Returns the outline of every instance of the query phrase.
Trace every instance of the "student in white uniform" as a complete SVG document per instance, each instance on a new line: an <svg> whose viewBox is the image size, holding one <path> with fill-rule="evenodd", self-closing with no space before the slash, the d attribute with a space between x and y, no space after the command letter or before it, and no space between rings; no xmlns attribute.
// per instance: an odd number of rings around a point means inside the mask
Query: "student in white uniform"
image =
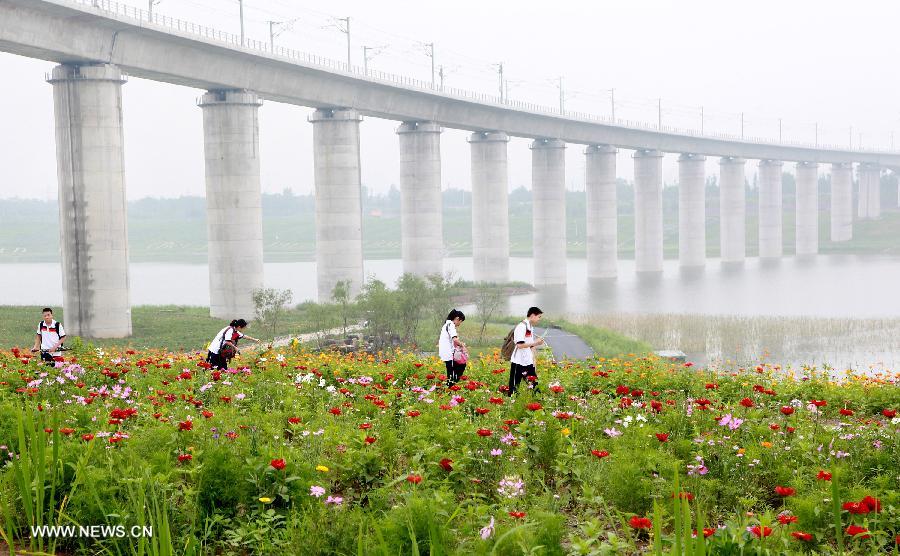
<svg viewBox="0 0 900 556"><path fill-rule="evenodd" d="M456 383L460 378L465 370L467 357L466 346L459 338L457 329L465 319L465 315L461 311L454 309L449 313L440 333L438 345L440 359L445 362L448 387Z"/></svg>
<svg viewBox="0 0 900 556"><path fill-rule="evenodd" d="M61 353L59 349L63 344L65 340L66 334L62 324L53 319L53 312L51 308L43 308L42 313L43 318L36 329L35 342L31 352L41 351L41 359L51 365L55 364L55 358L60 357Z"/></svg>
<svg viewBox="0 0 900 556"><path fill-rule="evenodd" d="M210 343L208 347L208 351L207 362L215 369L226 369L231 358L235 356L237 352L237 343L242 337L258 343L260 340L247 335L243 332L248 325L246 319L235 319L226 327L221 330Z"/></svg>
<svg viewBox="0 0 900 556"><path fill-rule="evenodd" d="M537 389L537 379L535 363L535 348L543 344L544 340L534 334L533 328L541 320L543 312L537 307L528 308L527 317L515 327L513 335L515 346L511 359L511 363L507 395L511 396L517 389L521 381L525 378L529 383L530 387Z"/></svg>

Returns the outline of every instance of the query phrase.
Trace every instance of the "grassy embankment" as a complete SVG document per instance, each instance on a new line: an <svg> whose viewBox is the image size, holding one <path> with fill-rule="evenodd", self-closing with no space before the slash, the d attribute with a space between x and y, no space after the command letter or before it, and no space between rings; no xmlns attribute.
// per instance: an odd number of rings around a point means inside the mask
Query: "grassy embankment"
<svg viewBox="0 0 900 556"><path fill-rule="evenodd" d="M97 347L161 348L179 351L204 350L210 340L226 323L220 319L210 317L206 307L164 306L137 306L132 309L133 336L122 339L96 339L90 341ZM33 331L40 318L40 306L0 306L0 346L8 348L16 346L30 348L34 337ZM579 335L600 355L612 356L630 353L645 353L650 349L649 344L631 339L619 333L589 325L555 321L563 328ZM472 354L487 354L500 347L510 327L519 320L513 317L492 319L486 327L483 338L480 337L480 324L475 316L471 316L460 330ZM284 311L276 331L276 335L301 334L316 331L307 318L307 309L302 307ZM425 331L418 336L423 350L428 351L436 334ZM267 339L272 336L271 331L254 328L252 322L247 331L252 336ZM65 315L58 308L56 316L65 324Z"/></svg>

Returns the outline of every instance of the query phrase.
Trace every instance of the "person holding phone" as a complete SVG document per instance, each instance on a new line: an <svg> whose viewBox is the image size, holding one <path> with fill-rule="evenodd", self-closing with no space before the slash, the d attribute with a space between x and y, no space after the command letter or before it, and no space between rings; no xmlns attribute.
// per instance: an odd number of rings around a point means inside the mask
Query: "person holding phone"
<svg viewBox="0 0 900 556"><path fill-rule="evenodd" d="M514 350L510 359L511 363L507 395L511 396L517 389L523 378L528 382L530 388L538 389L536 369L536 347L544 344L544 339L536 336L534 332L534 328L542 318L543 312L537 307L530 307L527 312L526 318L515 327L513 334L513 340L515 344Z"/></svg>
<svg viewBox="0 0 900 556"><path fill-rule="evenodd" d="M50 365L54 365L57 358L61 357L61 353L59 349L63 344L66 338L66 334L62 324L54 319L52 308L47 307L42 310L42 319L37 328L36 332L34 345L31 351L34 352L40 351L40 355L41 359Z"/></svg>
<svg viewBox="0 0 900 556"><path fill-rule="evenodd" d="M260 340L247 335L243 332L248 325L246 319L236 319L231 321L229 325L222 329L209 344L207 361L213 369L226 369L230 360L237 354L237 346L238 342L242 337L258 343Z"/></svg>

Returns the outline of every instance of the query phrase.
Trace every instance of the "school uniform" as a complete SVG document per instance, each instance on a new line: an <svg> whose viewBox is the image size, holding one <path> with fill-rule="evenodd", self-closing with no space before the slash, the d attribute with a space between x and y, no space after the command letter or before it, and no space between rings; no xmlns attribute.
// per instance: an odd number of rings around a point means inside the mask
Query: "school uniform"
<svg viewBox="0 0 900 556"><path fill-rule="evenodd" d="M61 351L49 352L61 339L67 337L62 324L53 319L49 327L42 319L37 328L36 333L40 338L41 360L49 362L54 362L56 358L61 357Z"/></svg>
<svg viewBox="0 0 900 556"><path fill-rule="evenodd" d="M459 364L454 361L454 353L457 348L454 345L453 340L458 337L456 326L452 321L447 320L443 326L439 338L439 357L445 363L448 386L451 386L457 382L465 371L466 364Z"/></svg>
<svg viewBox="0 0 900 556"><path fill-rule="evenodd" d="M219 353L226 342L229 342L236 346L239 340L244 337L244 334L237 330L235 327L227 326L220 331L210 343L208 347L208 352L207 361L212 368L221 369L226 369L228 365L228 361Z"/></svg>
<svg viewBox="0 0 900 556"><path fill-rule="evenodd" d="M533 383L535 388L537 388L536 377L537 379L533 348L529 347L520 347L526 343L532 343L535 337L532 325L525 319L514 328L513 339L515 346L511 359L510 371L508 389L508 395L512 395L517 389L522 380L530 377L534 377Z"/></svg>

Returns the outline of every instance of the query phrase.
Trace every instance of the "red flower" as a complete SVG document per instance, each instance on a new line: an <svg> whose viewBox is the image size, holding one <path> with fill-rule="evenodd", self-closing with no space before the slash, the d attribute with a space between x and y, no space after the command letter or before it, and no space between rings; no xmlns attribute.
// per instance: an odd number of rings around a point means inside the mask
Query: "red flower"
<svg viewBox="0 0 900 556"><path fill-rule="evenodd" d="M489 399L489 403L497 405L503 405L504 402L502 398L498 397L490 397Z"/></svg>
<svg viewBox="0 0 900 556"><path fill-rule="evenodd" d="M799 540L807 542L811 541L813 539L813 535L809 533L799 531L791 532L791 536Z"/></svg>
<svg viewBox="0 0 900 556"><path fill-rule="evenodd" d="M561 393L565 390L562 386L558 385L553 385L548 388L553 392L556 393Z"/></svg>
<svg viewBox="0 0 900 556"><path fill-rule="evenodd" d="M76 429L68 428L63 428L59 429L59 431L62 435L68 436L74 433Z"/></svg>
<svg viewBox="0 0 900 556"><path fill-rule="evenodd" d="M813 399L815 400L810 400L810 403L817 407L822 407L827 405L827 401L825 400L817 400Z"/></svg>
<svg viewBox="0 0 900 556"><path fill-rule="evenodd" d="M860 539L866 539L870 538L870 535L866 534L870 531L866 528L855 525L850 525L846 530L846 534L854 537L859 536Z"/></svg>
<svg viewBox="0 0 900 556"><path fill-rule="evenodd" d="M769 527L762 527L758 525L750 528L750 532L757 538L766 537L770 536L773 530Z"/></svg>
<svg viewBox="0 0 900 556"><path fill-rule="evenodd" d="M862 499L860 503L867 506L871 512L879 513L881 510L881 504L879 500L870 496L867 496Z"/></svg>
<svg viewBox="0 0 900 556"><path fill-rule="evenodd" d="M669 434L667 433L655 433L655 435L659 442L664 443L668 441Z"/></svg>
<svg viewBox="0 0 900 556"><path fill-rule="evenodd" d="M178 461L184 463L182 462L186 462L191 461L193 456L190 454L180 454L178 457Z"/></svg>
<svg viewBox="0 0 900 556"><path fill-rule="evenodd" d="M489 437L492 435L492 431L489 429L478 429L477 432L478 436L485 437Z"/></svg>
<svg viewBox="0 0 900 556"><path fill-rule="evenodd" d="M297 417L291 417L287 419L289 423L295 425L300 423L301 422L301 418Z"/></svg>
<svg viewBox="0 0 900 556"><path fill-rule="evenodd" d="M648 518L635 515L630 519L629 524L632 528L636 529L640 529L649 530L652 528L652 521Z"/></svg>
<svg viewBox="0 0 900 556"><path fill-rule="evenodd" d="M780 429L780 425L773 423L774 424L770 424L770 429L774 431L776 431Z"/></svg>
<svg viewBox="0 0 900 556"><path fill-rule="evenodd" d="M797 516L783 514L778 516L778 520L780 524L785 525L796 522L798 520Z"/></svg>
<svg viewBox="0 0 900 556"><path fill-rule="evenodd" d="M694 499L694 495L692 493L688 492L681 492L678 494L678 498L685 500L691 501ZM672 499L676 498L676 493L672 492Z"/></svg>
<svg viewBox="0 0 900 556"><path fill-rule="evenodd" d="M707 383L705 386L705 388L709 390L716 389L718 388L718 385L714 383Z"/></svg>
<svg viewBox="0 0 900 556"><path fill-rule="evenodd" d="M840 415L845 416L850 416L854 415L854 413L851 409L843 408L839 410Z"/></svg>
<svg viewBox="0 0 900 556"><path fill-rule="evenodd" d="M284 459L273 459L270 463L271 467L279 471L285 469L286 465L286 463Z"/></svg>
<svg viewBox="0 0 900 556"><path fill-rule="evenodd" d="M704 528L703 531L704 538L707 538L713 535L716 531L716 529L712 528Z"/></svg>
<svg viewBox="0 0 900 556"><path fill-rule="evenodd" d="M794 413L794 408L790 406L783 406L780 408L780 412L786 416L788 416Z"/></svg>
<svg viewBox="0 0 900 556"><path fill-rule="evenodd" d="M487 408L481 408L479 407L475 409L475 413L479 415L484 415L490 412L491 411Z"/></svg>
<svg viewBox="0 0 900 556"><path fill-rule="evenodd" d="M417 474L409 474L406 480L411 483L414 484L419 484L422 480L422 476Z"/></svg>
<svg viewBox="0 0 900 556"><path fill-rule="evenodd" d="M526 408L532 411L537 411L542 409L542 405L540 403L536 402L530 402L532 403L527 404Z"/></svg>
<svg viewBox="0 0 900 556"><path fill-rule="evenodd" d="M750 408L754 406L754 402L748 397L746 397L739 401L741 406L742 406L746 408Z"/></svg>
<svg viewBox="0 0 900 556"><path fill-rule="evenodd" d="M870 508L866 504L859 502L847 502L842 505L842 509L847 510L850 514L864 515L870 513Z"/></svg>
<svg viewBox="0 0 900 556"><path fill-rule="evenodd" d="M342 410L338 407L331 407L329 411L332 415L338 416L342 414Z"/></svg>
<svg viewBox="0 0 900 556"><path fill-rule="evenodd" d="M832 474L821 469L818 473L816 478L819 480L828 481L830 481L832 477Z"/></svg>
<svg viewBox="0 0 900 556"><path fill-rule="evenodd" d="M367 436L364 440L365 444L370 445L376 442L377 439L375 437Z"/></svg>
<svg viewBox="0 0 900 556"><path fill-rule="evenodd" d="M897 415L897 411L894 409L883 409L882 411L882 415L887 418L892 419Z"/></svg>
<svg viewBox="0 0 900 556"><path fill-rule="evenodd" d="M204 418L209 419L213 417L214 415L214 413L210 411L206 410L203 410L201 413Z"/></svg>
<svg viewBox="0 0 900 556"><path fill-rule="evenodd" d="M84 434L81 436L82 440L88 442L94 439L94 434L86 433L88 434Z"/></svg>
<svg viewBox="0 0 900 556"><path fill-rule="evenodd" d="M512 511L508 512L510 516L516 519L521 519L525 518L527 514L524 512L523 512Z"/></svg>
<svg viewBox="0 0 900 556"><path fill-rule="evenodd" d="M410 410L405 414L409 417L413 417L413 418L418 416L422 414L417 410Z"/></svg>
<svg viewBox="0 0 900 556"><path fill-rule="evenodd" d="M190 420L185 420L187 421L179 422L178 425L178 430L181 431L191 431L193 426L192 421Z"/></svg>
<svg viewBox="0 0 900 556"><path fill-rule="evenodd" d="M616 388L616 395L628 395L630 392L630 388L626 386L621 385Z"/></svg>
<svg viewBox="0 0 900 556"><path fill-rule="evenodd" d="M363 423L361 423L358 428L361 430L367 430L371 428L373 424L366 422Z"/></svg>
<svg viewBox="0 0 900 556"><path fill-rule="evenodd" d="M452 460L448 458L444 458L440 460L439 464L445 471L450 472L451 472L453 468L452 466L453 460Z"/></svg>
<svg viewBox="0 0 900 556"><path fill-rule="evenodd" d="M591 454L599 459L602 459L609 456L610 455L608 451L602 450L593 450L592 449Z"/></svg>
<svg viewBox="0 0 900 556"><path fill-rule="evenodd" d="M780 496L784 497L793 496L796 492L795 488L790 487L776 486L774 489L775 493Z"/></svg>

